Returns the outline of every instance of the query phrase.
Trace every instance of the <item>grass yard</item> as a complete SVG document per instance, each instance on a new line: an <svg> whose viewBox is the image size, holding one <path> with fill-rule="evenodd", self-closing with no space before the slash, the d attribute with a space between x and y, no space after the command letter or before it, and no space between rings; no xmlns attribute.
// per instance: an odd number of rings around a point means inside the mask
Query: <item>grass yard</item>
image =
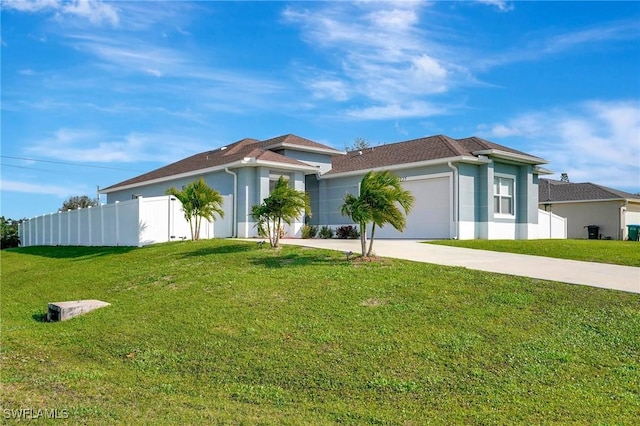
<svg viewBox="0 0 640 426"><path fill-rule="evenodd" d="M640 243L631 241L601 240L554 239L550 240L539 239L541 240L451 240L433 241L428 243L458 247L533 255L557 258L640 267Z"/></svg>
<svg viewBox="0 0 640 426"><path fill-rule="evenodd" d="M252 242L210 240L157 245L143 248L37 247L7 250L1 252L2 284L1 408L4 420L16 409L53 410L67 414L70 422L85 424L404 424L635 424L640 415L640 297L634 294L474 271L466 269L386 259L377 262L347 261L342 253L288 246L280 250L260 249ZM97 298L113 305L65 322L43 323L47 302Z"/></svg>

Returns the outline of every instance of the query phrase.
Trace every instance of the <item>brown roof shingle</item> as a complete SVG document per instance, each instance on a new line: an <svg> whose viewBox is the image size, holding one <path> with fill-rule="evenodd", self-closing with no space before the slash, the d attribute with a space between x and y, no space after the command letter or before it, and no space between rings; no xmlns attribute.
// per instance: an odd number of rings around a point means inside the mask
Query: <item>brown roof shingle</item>
<svg viewBox="0 0 640 426"><path fill-rule="evenodd" d="M516 150L475 137L460 139L454 139L444 135L438 135L418 139L373 147L358 151L348 152L346 156L333 158L332 168L327 175L386 167L394 165L465 156L474 156L474 152L492 149L514 154L523 155L536 159L538 158ZM539 158L541 164L546 161Z"/></svg>
<svg viewBox="0 0 640 426"><path fill-rule="evenodd" d="M333 148L293 135L287 135L264 141L248 138L243 139L227 146L213 150L200 153L168 165L121 182L103 189L107 191L126 186L164 178L232 163L239 161L246 157L254 157L259 160L305 167L310 165L266 149L266 147L274 147L281 144L285 141L290 144L305 147L312 147L327 150L333 150ZM337 154L339 151L334 150Z"/></svg>
<svg viewBox="0 0 640 426"><path fill-rule="evenodd" d="M588 182L584 183L578 183L566 182L549 179L539 179L539 197L538 199L540 203L551 202L576 201L590 201L620 199L629 199L640 200L640 196L606 187Z"/></svg>

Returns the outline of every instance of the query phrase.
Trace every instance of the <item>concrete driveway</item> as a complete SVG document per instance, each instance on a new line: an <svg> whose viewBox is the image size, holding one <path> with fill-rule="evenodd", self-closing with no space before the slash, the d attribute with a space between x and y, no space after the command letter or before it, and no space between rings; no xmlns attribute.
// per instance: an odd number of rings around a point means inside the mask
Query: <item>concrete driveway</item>
<svg viewBox="0 0 640 426"><path fill-rule="evenodd" d="M569 283L636 293L640 294L640 268L551 258L536 256L450 247L424 243L414 240L376 240L374 242L374 252L378 256L451 266L459 266L477 270ZM281 244L295 245L336 250L347 252L360 253L360 240L319 239L282 239Z"/></svg>

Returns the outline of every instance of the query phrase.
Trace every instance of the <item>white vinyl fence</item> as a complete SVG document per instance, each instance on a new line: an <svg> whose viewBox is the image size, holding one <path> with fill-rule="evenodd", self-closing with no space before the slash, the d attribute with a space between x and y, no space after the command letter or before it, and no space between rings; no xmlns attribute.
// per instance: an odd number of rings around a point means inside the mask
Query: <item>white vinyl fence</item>
<svg viewBox="0 0 640 426"><path fill-rule="evenodd" d="M141 197L128 201L75 210L53 213L35 217L23 222L19 226L19 233L22 246L48 245L97 246L142 246L157 243L191 238L189 223L185 220L181 202L171 195L145 198ZM223 220L217 216L214 222L203 221L199 238L222 238L232 236L232 195L223 196L223 207L225 214Z"/></svg>
<svg viewBox="0 0 640 426"><path fill-rule="evenodd" d="M538 239L567 239L567 219L552 213L538 209Z"/></svg>

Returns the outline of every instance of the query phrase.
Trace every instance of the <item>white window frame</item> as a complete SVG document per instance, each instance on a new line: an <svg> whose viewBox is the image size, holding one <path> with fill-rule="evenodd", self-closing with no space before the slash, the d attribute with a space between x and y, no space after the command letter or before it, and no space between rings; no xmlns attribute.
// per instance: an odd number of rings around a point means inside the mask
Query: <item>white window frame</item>
<svg viewBox="0 0 640 426"><path fill-rule="evenodd" d="M494 176L494 180L493 184L494 188L493 195L493 205L494 217L499 218L514 218L516 214L516 181L515 177L516 176L496 173ZM511 194L507 195L503 195L499 192L501 187L501 183L503 180L510 181ZM509 198L510 200L511 213L506 213L502 212L502 200ZM496 197L498 200L499 211L496 211ZM497 186L498 193L494 190Z"/></svg>

